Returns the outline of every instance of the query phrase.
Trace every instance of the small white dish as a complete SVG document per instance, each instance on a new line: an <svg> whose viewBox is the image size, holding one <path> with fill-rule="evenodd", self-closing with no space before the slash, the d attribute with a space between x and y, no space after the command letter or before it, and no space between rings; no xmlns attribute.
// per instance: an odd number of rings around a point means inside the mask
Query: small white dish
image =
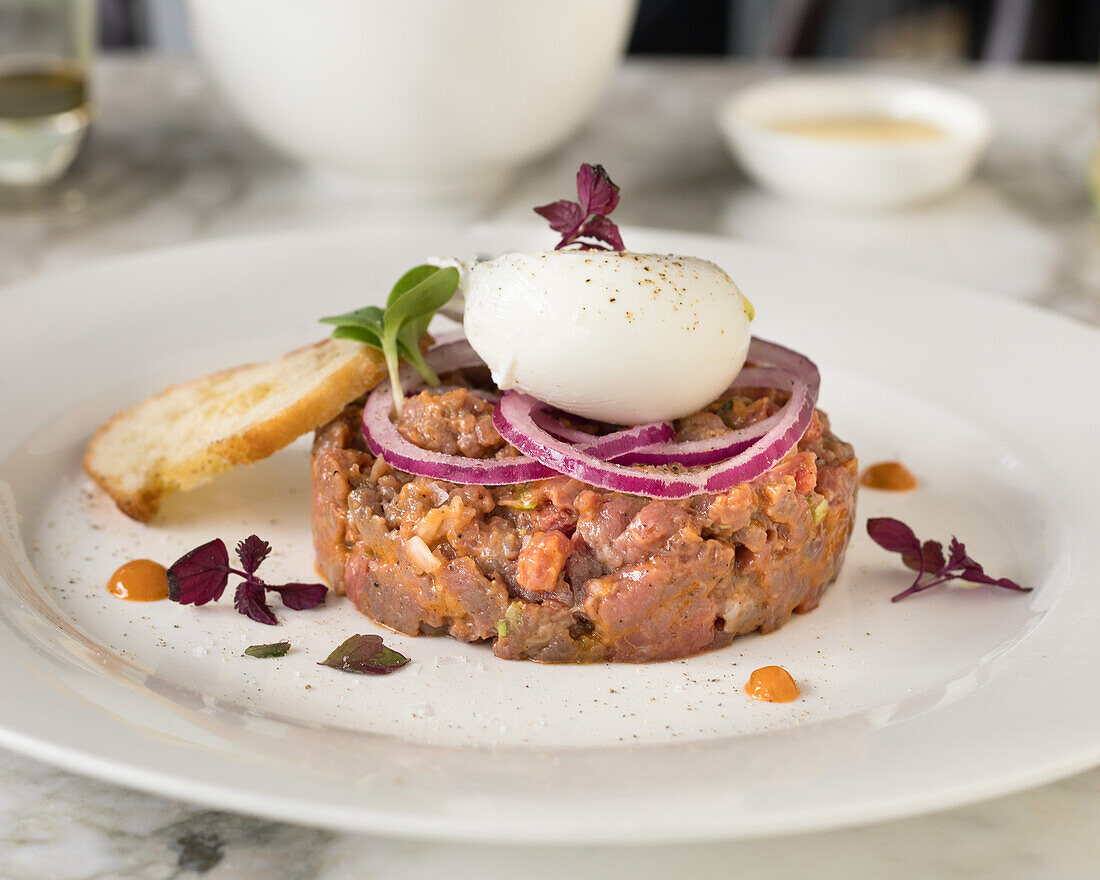
<svg viewBox="0 0 1100 880"><path fill-rule="evenodd" d="M960 185L971 175L992 138L992 125L989 113L981 104L957 92L916 81L880 76L848 75L788 76L748 87L727 99L718 109L718 124L733 156L756 183L782 195L841 206L891 209L939 197ZM777 123L878 118L924 123L941 130L933 137L889 140L856 137L838 138L779 130Z"/></svg>

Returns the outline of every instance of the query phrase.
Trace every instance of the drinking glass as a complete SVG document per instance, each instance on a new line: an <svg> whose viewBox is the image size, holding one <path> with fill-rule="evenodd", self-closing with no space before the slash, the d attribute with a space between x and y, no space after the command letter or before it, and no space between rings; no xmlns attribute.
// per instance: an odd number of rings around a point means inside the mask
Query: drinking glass
<svg viewBox="0 0 1100 880"><path fill-rule="evenodd" d="M50 183L63 175L78 153L91 119L87 82L94 32L94 0L0 0L0 184L22 187Z"/></svg>
<svg viewBox="0 0 1100 880"><path fill-rule="evenodd" d="M1100 212L1100 137L1099 135L1091 155L1089 169L1089 181L1092 198L1095 208Z"/></svg>

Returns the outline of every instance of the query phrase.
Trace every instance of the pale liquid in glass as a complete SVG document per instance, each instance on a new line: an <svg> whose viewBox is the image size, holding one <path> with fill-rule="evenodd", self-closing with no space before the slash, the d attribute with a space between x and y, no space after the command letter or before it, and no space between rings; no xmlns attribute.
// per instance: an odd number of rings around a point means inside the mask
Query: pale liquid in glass
<svg viewBox="0 0 1100 880"><path fill-rule="evenodd" d="M18 186L45 184L59 178L72 162L83 140L91 115L87 100L86 80L83 70L67 66L0 69L0 183Z"/></svg>

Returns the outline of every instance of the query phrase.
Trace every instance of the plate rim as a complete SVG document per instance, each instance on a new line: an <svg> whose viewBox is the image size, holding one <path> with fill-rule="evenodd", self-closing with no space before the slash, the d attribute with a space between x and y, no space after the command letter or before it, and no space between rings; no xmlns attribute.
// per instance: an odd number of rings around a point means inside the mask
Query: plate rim
<svg viewBox="0 0 1100 880"><path fill-rule="evenodd" d="M532 834L527 840L510 828L506 840L494 829L482 829L481 835L467 824L451 825L440 821L431 829L377 812L365 823L366 813L350 814L344 822L339 815L315 821L293 808L294 801L256 804L257 796L242 792L233 793L216 784L180 780L178 773L156 773L38 739L11 728L0 716L0 745L76 772L161 795L297 823L407 837L525 843L547 841L545 833ZM653 827L636 828L633 834L621 827L611 839L596 830L589 839L563 827L560 835L580 843L711 840L766 836L856 825L869 821L894 819L986 799L1064 777L1100 763L1100 740L1090 750L1001 777L1000 783L956 792L947 800L930 796L907 804L896 800L891 808L871 803L834 814L831 819L809 811L783 828L768 830L746 823L736 826L701 829L694 835L682 828L669 828L666 835ZM210 254L220 249L232 250L250 242L320 239L370 230L374 224L354 223L319 229L270 231L183 244L102 259L54 273L45 273L0 287L0 305L19 295L19 289L85 275L91 269L108 273L119 266L148 261L155 263L167 256ZM1080 331L1100 342L1100 333L1060 313L1049 312L1030 304L938 280L903 276L924 287L956 292L1007 313L1016 312L1044 323ZM709 249L733 246L746 251L783 255L785 249L757 245L706 234L638 227L625 230L672 241L702 241ZM841 264L839 271L846 275L862 275L869 279L896 278L898 274L880 269ZM481 232L532 228L527 224L498 222L476 224ZM808 256L802 258L810 266L834 266L834 261ZM421 226L413 234L424 234Z"/></svg>

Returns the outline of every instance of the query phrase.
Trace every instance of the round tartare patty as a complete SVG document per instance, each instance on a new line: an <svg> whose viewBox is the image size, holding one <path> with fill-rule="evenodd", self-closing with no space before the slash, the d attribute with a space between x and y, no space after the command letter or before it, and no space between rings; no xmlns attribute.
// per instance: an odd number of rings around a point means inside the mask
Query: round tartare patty
<svg viewBox="0 0 1100 880"><path fill-rule="evenodd" d="M793 613L813 610L840 567L854 521L857 463L852 447L831 434L826 414L817 411L803 438L780 463L754 480L718 493L677 501L658 500L597 488L566 476L507 486L460 485L401 472L367 450L360 431L362 407L354 404L317 432L312 453L312 526L318 567L331 585L377 622L404 634L447 634L466 642L490 640L496 657L550 662L651 661L684 657L727 644L739 634L778 629ZM474 396L458 376L446 390L428 390L408 399L396 425L405 438L425 449L477 459L518 455L493 428L491 403ZM784 398L778 391L739 389L673 424L679 441L697 439L751 424L774 413Z"/></svg>

